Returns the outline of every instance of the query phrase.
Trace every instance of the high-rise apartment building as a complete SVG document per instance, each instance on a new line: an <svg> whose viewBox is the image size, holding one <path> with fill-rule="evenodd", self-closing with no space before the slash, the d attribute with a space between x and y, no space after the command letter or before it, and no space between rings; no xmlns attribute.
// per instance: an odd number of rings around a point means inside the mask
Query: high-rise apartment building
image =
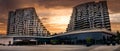
<svg viewBox="0 0 120 51"><path fill-rule="evenodd" d="M72 31L76 30L91 29L104 29L111 30L110 26L109 13L108 12L107 1L101 1L97 2L90 2L78 5L73 8L73 11L70 22L68 25L67 31L69 32Z"/></svg>
<svg viewBox="0 0 120 51"><path fill-rule="evenodd" d="M35 8L31 7L29 8L25 8L17 9L14 11L10 11L8 17L9 15L8 20L8 25L7 34L13 36L48 36L49 35L49 31L45 28L38 17L36 13Z"/></svg>

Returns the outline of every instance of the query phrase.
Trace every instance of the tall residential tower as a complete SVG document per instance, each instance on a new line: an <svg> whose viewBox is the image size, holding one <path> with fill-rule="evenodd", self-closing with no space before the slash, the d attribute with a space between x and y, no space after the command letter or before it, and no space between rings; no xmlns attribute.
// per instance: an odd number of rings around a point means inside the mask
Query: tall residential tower
<svg viewBox="0 0 120 51"><path fill-rule="evenodd" d="M73 8L73 11L70 22L68 25L67 32L74 31L75 30L79 30L94 29L104 29L111 30L110 26L109 13L108 12L107 1L101 1L97 2L90 2L78 5Z"/></svg>
<svg viewBox="0 0 120 51"><path fill-rule="evenodd" d="M32 7L28 8L17 9L14 11L10 11L8 17L9 15L8 20L8 25L7 34L13 36L48 36L49 35L49 31L45 28L38 17L34 8Z"/></svg>

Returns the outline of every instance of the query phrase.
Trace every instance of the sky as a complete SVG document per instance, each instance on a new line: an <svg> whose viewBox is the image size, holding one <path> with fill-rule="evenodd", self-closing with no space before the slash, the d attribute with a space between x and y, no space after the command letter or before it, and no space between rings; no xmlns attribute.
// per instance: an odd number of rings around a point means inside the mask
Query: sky
<svg viewBox="0 0 120 51"><path fill-rule="evenodd" d="M46 28L52 33L56 33L65 32L65 31L67 27L67 25L69 22L73 7L77 5L82 4L87 2L96 1L100 1L98 0L0 0L0 34L6 34L8 17L8 12L12 10L14 10L20 8L34 7L36 10L38 16ZM119 30L120 32L120 20L119 22L120 18L120 0L106 0L108 1L107 5L108 3L109 13L110 19L113 30Z"/></svg>

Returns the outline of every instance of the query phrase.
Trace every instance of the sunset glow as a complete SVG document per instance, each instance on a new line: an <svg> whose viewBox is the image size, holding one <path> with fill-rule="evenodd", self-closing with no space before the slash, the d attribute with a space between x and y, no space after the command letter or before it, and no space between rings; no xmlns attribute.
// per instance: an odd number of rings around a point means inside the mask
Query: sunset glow
<svg viewBox="0 0 120 51"><path fill-rule="evenodd" d="M75 1L69 0L64 0L66 1L58 0L50 0L52 1L45 0L47 1L41 0L37 0L33 1L35 0L30 0L27 2L23 0L15 1L16 0L9 0L11 1L10 3L8 0L8 4L7 2L3 0L4 1L0 1L0 9L1 7L0 12L0 34L6 34L7 28L7 24L8 12L12 10L19 9L17 8L31 7L35 7L37 14L40 19L45 26L51 33L55 33L64 32L66 31L67 25L69 23L71 14L72 14L72 8L76 5L86 2L90 1L94 1L92 0L84 0L86 1L82 0L73 0ZM120 30L119 26L120 24L120 20L119 22L120 18L120 4L119 6L120 0L108 0L109 14L110 12L109 16L110 14L110 19L112 23L111 26L112 24L112 29L113 31ZM14 5L13 2L13 1L14 1ZM9 5L10 4L12 5ZM117 10L119 11L116 11Z"/></svg>

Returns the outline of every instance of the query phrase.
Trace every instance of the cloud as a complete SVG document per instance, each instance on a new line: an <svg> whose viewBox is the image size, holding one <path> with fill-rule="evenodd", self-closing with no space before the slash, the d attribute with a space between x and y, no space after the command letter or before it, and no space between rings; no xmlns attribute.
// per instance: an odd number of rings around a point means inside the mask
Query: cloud
<svg viewBox="0 0 120 51"><path fill-rule="evenodd" d="M116 13L120 13L120 3L119 5L120 1L120 0L108 0L108 6L111 11L111 12Z"/></svg>
<svg viewBox="0 0 120 51"><path fill-rule="evenodd" d="M66 27L67 24L52 24L48 23L50 24L44 24L47 28L47 29L52 31L49 31L53 34L54 33L65 32L65 28L67 28L67 25Z"/></svg>
<svg viewBox="0 0 120 51"><path fill-rule="evenodd" d="M6 24L2 23L0 23L0 34L6 34L6 30L7 28Z"/></svg>
<svg viewBox="0 0 120 51"><path fill-rule="evenodd" d="M54 23L61 24L62 22L62 25L64 21L64 24L68 24L69 22L72 11L72 9L67 8L69 9L56 9L58 10L54 9L50 8L52 9L44 9L41 11L38 10L37 13L39 17L42 21L43 22L46 24L47 23ZM42 14L41 15L41 13L42 13Z"/></svg>
<svg viewBox="0 0 120 51"><path fill-rule="evenodd" d="M38 0L38 2L40 6L44 6L46 8L70 8L76 6L76 5L88 2L95 1L99 1L97 0L63 0L65 1L57 0ZM118 12L120 12L120 4L119 6L120 0L106 0L108 1L108 5L110 10L115 13Z"/></svg>
<svg viewBox="0 0 120 51"><path fill-rule="evenodd" d="M120 31L120 27L119 29L120 25L120 22L113 22L112 21L111 26L113 32Z"/></svg>
<svg viewBox="0 0 120 51"><path fill-rule="evenodd" d="M120 13L113 13L115 14L110 14L110 18L111 22L120 22L119 19L120 21Z"/></svg>
<svg viewBox="0 0 120 51"><path fill-rule="evenodd" d="M31 7L35 7L37 14L41 20L49 30L52 30L50 31L54 30L54 31L54 32L58 32L65 31L66 28L63 26L66 26L67 28L67 25L69 22L72 11L72 7L76 6L76 5L92 1L99 1L97 0L0 0L0 23L3 23L3 25L0 24L0 28L1 26L0 30L4 31L2 30L6 31L7 24L8 12L12 10L19 9L17 8ZM108 0L108 4L111 20L111 22L120 22L118 19L120 19L120 17L118 16L120 16L119 12L120 14L120 4L119 6L120 0ZM62 28L56 28L58 27L63 27L65 28L60 29ZM51 25L55 24L55 26L51 26ZM55 29L57 30L55 31L54 29ZM49 24L50 26L48 26Z"/></svg>

